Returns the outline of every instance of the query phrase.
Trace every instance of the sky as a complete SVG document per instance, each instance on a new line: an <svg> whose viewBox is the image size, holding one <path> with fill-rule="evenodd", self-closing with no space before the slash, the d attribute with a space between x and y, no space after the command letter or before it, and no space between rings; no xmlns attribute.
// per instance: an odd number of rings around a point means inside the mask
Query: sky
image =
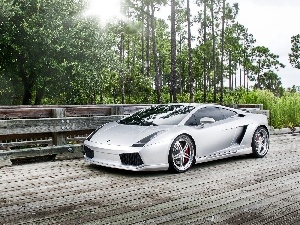
<svg viewBox="0 0 300 225"><path fill-rule="evenodd" d="M281 79L284 88L292 87L293 85L300 86L300 69L293 68L289 62L288 55L291 51L291 38L293 35L300 34L300 28L299 24L300 18L300 0L227 0L228 3L239 3L239 13L237 19L238 22L248 28L248 32L252 34L256 40L255 46L261 45L269 48L271 52L279 56L279 61L287 66L286 67L275 72L278 74ZM87 14L92 15L100 16L100 22L105 23L114 17L118 17L120 11L119 0L90 0L90 7L88 10ZM163 12L170 13L170 8L161 11Z"/></svg>
<svg viewBox="0 0 300 225"><path fill-rule="evenodd" d="M261 45L269 48L272 53L279 55L279 59L286 67L276 72L281 79L284 88L292 87L293 85L300 86L300 69L293 68L289 62L288 55L291 51L291 38L293 35L300 34L300 28L299 24L300 18L300 0L228 0L229 3L239 3L239 14L236 20L247 28L249 33L253 34L256 41L255 45Z"/></svg>
<svg viewBox="0 0 300 225"><path fill-rule="evenodd" d="M118 18L120 18L121 17L120 12L120 0L89 0L88 3L88 7L84 13L84 15L93 16L95 16L99 18L101 24L104 25L112 20L117 17Z"/></svg>

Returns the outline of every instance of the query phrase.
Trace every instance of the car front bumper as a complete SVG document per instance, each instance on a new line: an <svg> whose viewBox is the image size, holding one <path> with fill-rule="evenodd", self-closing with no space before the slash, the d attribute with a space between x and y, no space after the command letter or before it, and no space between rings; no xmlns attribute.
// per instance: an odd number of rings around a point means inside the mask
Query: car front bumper
<svg viewBox="0 0 300 225"><path fill-rule="evenodd" d="M167 143L163 143L142 147L125 147L99 144L91 141L86 141L84 144L85 155L84 156L85 161L91 164L93 164L107 167L127 170L136 171L153 171L166 170L169 168L168 157L168 147Z"/></svg>

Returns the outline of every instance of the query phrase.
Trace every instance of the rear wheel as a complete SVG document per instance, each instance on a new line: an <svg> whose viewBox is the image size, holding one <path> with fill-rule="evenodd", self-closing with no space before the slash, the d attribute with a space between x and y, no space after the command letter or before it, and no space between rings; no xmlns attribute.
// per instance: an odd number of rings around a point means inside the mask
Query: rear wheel
<svg viewBox="0 0 300 225"><path fill-rule="evenodd" d="M262 127L259 127L255 132L252 139L252 150L254 157L260 158L264 157L267 153L269 149L269 135L266 128Z"/></svg>
<svg viewBox="0 0 300 225"><path fill-rule="evenodd" d="M187 171L193 164L194 160L195 152L195 150L193 142L189 136L183 134L176 137L171 146L169 155L169 159L170 169L179 173Z"/></svg>

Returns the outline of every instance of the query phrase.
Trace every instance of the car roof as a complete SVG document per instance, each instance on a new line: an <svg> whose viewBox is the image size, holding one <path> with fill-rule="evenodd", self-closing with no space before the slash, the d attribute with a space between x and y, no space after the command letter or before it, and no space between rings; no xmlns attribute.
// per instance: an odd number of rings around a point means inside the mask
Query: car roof
<svg viewBox="0 0 300 225"><path fill-rule="evenodd" d="M217 105L213 103L167 103L165 104L157 104L160 105L177 105L192 106L208 106Z"/></svg>
<svg viewBox="0 0 300 225"><path fill-rule="evenodd" d="M189 106L193 106L196 108L191 112L193 112L198 109L201 108L209 106L213 106L220 107L231 110L233 110L240 114L245 114L245 111L239 110L240 109L235 109L231 107L221 105L214 103L167 103L165 104L155 104L158 105L176 105Z"/></svg>

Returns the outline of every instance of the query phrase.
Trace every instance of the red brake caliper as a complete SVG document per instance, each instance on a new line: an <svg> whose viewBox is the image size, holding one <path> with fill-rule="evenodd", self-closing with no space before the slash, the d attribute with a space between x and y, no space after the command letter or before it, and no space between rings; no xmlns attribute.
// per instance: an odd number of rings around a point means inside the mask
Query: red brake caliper
<svg viewBox="0 0 300 225"><path fill-rule="evenodd" d="M186 155L190 155L190 152L188 144L186 148L184 151ZM184 163L187 163L189 159L188 158L184 158Z"/></svg>
<svg viewBox="0 0 300 225"><path fill-rule="evenodd" d="M260 135L258 133L256 136L256 141L259 141L260 139Z"/></svg>

